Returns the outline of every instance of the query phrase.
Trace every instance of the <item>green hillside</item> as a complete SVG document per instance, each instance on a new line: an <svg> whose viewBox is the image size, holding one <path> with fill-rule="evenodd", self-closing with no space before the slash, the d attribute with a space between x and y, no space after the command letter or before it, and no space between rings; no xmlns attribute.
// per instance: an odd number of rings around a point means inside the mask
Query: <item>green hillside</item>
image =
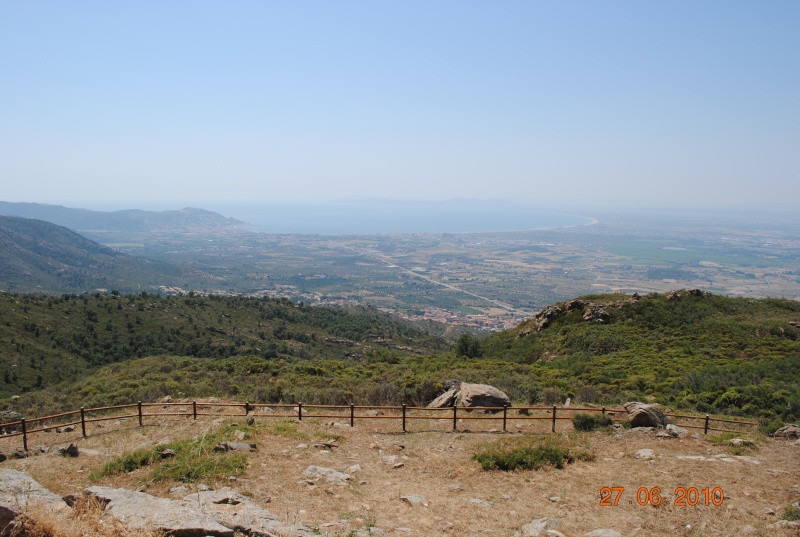
<svg viewBox="0 0 800 537"><path fill-rule="evenodd" d="M128 256L89 240L66 228L43 221L23 218L0 216L0 251L4 252L0 260L0 290L15 292L74 292L93 291L98 288L115 289L128 292L144 289L152 290L162 285L182 287L188 289L215 286L216 280L205 273L178 265Z"/></svg>
<svg viewBox="0 0 800 537"><path fill-rule="evenodd" d="M767 423L800 419L800 347L797 324L800 319L800 302L778 299L740 299L695 292L680 292L667 295L652 294L636 299L621 295L597 295L554 305L516 328L479 339L465 335L454 345L371 309L349 311L312 307L283 300L189 296L162 298L148 294L47 297L40 295L0 295L0 397L16 409L39 415L45 409L153 400L161 396L190 397L222 396L257 402L359 403L366 404L425 404L440 392L445 379L490 383L506 391L518 403L562 404L568 396L574 402L613 405L629 400L657 401L671 408L760 418Z"/></svg>

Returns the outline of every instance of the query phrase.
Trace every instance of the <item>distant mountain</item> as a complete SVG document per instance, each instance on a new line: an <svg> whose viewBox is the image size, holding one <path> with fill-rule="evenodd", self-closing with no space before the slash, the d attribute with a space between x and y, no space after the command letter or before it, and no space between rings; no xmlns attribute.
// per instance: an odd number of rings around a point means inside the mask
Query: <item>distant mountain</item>
<svg viewBox="0 0 800 537"><path fill-rule="evenodd" d="M165 286L193 289L207 288L213 284L212 277L204 273L175 265L125 255L87 239L68 229L45 221L13 217L0 216L0 290L15 292L37 291L51 293L93 291L99 288L114 289L133 292Z"/></svg>
<svg viewBox="0 0 800 537"><path fill-rule="evenodd" d="M90 231L137 232L179 231L188 230L233 228L245 226L244 222L202 209L192 208L164 211L124 210L109 212L70 208L62 206L33 203L16 203L0 201L0 215L13 216L42 220L63 226L81 232Z"/></svg>

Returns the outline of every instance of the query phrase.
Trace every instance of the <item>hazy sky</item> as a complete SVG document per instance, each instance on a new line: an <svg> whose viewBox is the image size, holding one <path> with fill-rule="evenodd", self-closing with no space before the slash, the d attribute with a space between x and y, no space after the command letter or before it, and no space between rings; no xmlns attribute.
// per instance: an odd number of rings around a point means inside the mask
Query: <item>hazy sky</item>
<svg viewBox="0 0 800 537"><path fill-rule="evenodd" d="M141 206L150 203L203 206L221 202L325 201L352 198L446 199L456 197L548 201L740 204L800 203L800 1L742 1L394 1L74 1L0 1L0 200L80 205Z"/></svg>

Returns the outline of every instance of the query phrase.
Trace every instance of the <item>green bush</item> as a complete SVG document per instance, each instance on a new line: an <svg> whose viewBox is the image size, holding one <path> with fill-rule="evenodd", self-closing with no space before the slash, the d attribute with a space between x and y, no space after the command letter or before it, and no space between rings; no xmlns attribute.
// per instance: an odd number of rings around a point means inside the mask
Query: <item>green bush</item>
<svg viewBox="0 0 800 537"><path fill-rule="evenodd" d="M502 443L492 445L473 455L473 459L481 465L482 469L486 471L497 470L507 471L526 470L538 470L546 466L550 466L561 469L577 460L586 461L593 461L595 457L593 453L583 449L578 449L551 441L545 441L538 445L532 445L528 443L517 443L518 445Z"/></svg>
<svg viewBox="0 0 800 537"><path fill-rule="evenodd" d="M577 413L572 419L573 426L576 431L582 431L589 432L598 429L611 427L614 423L610 417L603 414L599 414Z"/></svg>

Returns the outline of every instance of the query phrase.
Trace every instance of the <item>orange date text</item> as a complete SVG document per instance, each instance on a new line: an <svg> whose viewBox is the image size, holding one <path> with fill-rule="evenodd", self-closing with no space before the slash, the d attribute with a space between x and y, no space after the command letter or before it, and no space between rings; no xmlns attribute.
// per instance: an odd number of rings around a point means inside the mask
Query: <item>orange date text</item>
<svg viewBox="0 0 800 537"><path fill-rule="evenodd" d="M691 487L675 487L673 499L665 498L660 487L639 487L634 494L631 490L627 495L624 487L602 487L600 491L600 506L636 505L645 506L658 506L663 504L681 507L690 507L699 505L710 506L720 506L724 501L724 493L721 487L707 487L703 488Z"/></svg>

